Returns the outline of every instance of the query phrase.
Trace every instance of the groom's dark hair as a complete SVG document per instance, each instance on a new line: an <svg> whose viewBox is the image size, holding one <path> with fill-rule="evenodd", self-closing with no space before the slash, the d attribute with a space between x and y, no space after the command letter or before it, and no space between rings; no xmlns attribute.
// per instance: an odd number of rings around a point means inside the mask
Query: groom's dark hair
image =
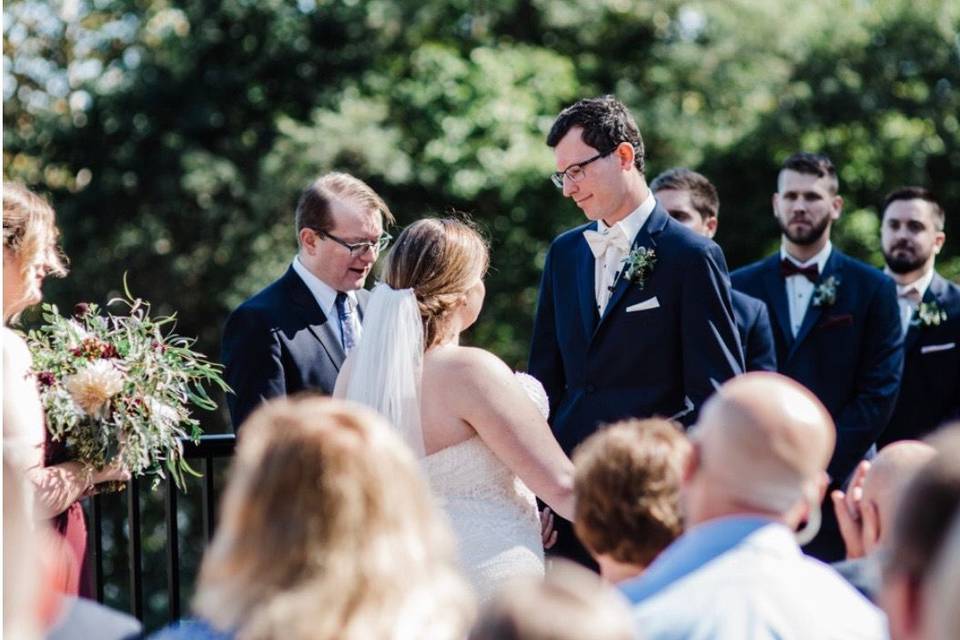
<svg viewBox="0 0 960 640"><path fill-rule="evenodd" d="M571 128L578 126L583 129L582 140L587 144L602 153L610 151L621 143L626 142L632 145L635 151L635 166L642 175L645 171L645 151L643 142L638 126L626 106L613 95L606 95L595 98L583 99L561 111L551 128L546 140L548 147L555 147Z"/></svg>

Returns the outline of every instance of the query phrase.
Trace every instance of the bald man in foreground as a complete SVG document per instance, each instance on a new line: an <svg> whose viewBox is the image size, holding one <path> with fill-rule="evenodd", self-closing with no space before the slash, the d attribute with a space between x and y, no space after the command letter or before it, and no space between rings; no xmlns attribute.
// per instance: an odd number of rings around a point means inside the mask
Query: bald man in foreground
<svg viewBox="0 0 960 640"><path fill-rule="evenodd" d="M834 490L831 495L846 550L846 560L832 564L838 572L874 603L880 588L880 561L878 551L889 539L899 498L909 479L936 455L936 449L928 443L914 440L902 440L885 446L873 461L860 462L846 493Z"/></svg>
<svg viewBox="0 0 960 640"><path fill-rule="evenodd" d="M680 492L688 530L658 557L643 576L621 586L633 604L638 636L651 640L714 638L801 638L814 640L832 638L879 639L887 637L881 612L829 567L801 552L799 544L816 534L821 498L829 479L825 471L835 444L835 428L828 412L815 396L797 383L779 374L754 372L726 382L704 406L698 422L690 432L693 448ZM799 534L793 533L802 522L807 522Z"/></svg>

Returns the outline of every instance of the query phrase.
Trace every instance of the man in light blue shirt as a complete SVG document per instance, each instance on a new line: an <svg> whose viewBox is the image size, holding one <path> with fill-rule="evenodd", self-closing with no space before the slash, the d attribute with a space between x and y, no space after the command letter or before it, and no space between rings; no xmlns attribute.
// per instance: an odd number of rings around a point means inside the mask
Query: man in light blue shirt
<svg viewBox="0 0 960 640"><path fill-rule="evenodd" d="M620 587L633 604L638 636L650 640L742 639L746 638L861 639L886 638L886 628L882 614L828 566L801 553L797 537L810 539L816 532L821 496L828 482L825 470L835 443L834 425L826 409L807 389L779 374L755 372L727 381L705 405L691 434L693 449L683 483L681 500L689 530L659 556L643 576ZM796 537L793 529L806 520L808 524Z"/></svg>

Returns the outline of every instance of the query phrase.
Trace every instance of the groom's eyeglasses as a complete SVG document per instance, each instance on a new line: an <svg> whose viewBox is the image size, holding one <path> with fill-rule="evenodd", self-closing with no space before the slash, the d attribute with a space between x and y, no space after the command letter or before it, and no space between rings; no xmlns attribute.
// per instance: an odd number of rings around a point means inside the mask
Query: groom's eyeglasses
<svg viewBox="0 0 960 640"><path fill-rule="evenodd" d="M606 157L615 151L617 146L605 152L596 155L582 162L572 164L563 171L554 172L550 177L553 184L559 189L563 190L563 182L565 177L576 183L581 181L585 175L584 167L597 160Z"/></svg>
<svg viewBox="0 0 960 640"><path fill-rule="evenodd" d="M384 232L376 242L369 242L349 243L325 231L319 230L314 230L317 235L324 237L333 241L349 250L350 254L355 257L363 254L369 250L376 254L386 249L393 239L391 235Z"/></svg>

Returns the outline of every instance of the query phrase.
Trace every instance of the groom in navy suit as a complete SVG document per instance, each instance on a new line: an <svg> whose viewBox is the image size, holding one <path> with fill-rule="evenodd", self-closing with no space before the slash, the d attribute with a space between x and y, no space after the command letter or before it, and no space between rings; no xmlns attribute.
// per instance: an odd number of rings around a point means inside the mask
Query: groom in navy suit
<svg viewBox="0 0 960 640"><path fill-rule="evenodd" d="M331 394L346 354L360 338L362 314L368 294L362 287L379 253L390 238L383 233L383 224L393 222L392 213L380 197L361 180L343 173L329 173L319 178L304 190L297 204L296 223L299 251L284 275L238 307L228 318L223 335L221 359L225 366L225 379L234 392L226 398L235 432L251 412L264 400L305 390Z"/></svg>
<svg viewBox="0 0 960 640"><path fill-rule="evenodd" d="M899 389L903 360L901 329L894 282L879 270L844 255L830 244L830 229L843 210L836 170L827 155L798 153L785 160L778 177L777 191L773 196L773 209L782 233L781 251L732 273L734 288L765 301L772 315L779 371L803 384L817 395L832 415L837 429L836 446L828 468L832 489L841 487L864 456L870 451L889 421ZM820 535L804 549L824 561L835 561L843 558L843 545L830 502L822 507L823 522Z"/></svg>
<svg viewBox="0 0 960 640"><path fill-rule="evenodd" d="M893 416L878 443L880 447L896 440L922 438L943 423L960 417L960 287L942 277L935 269L935 259L945 241L943 208L931 192L919 187L904 187L889 193L883 205L881 240L888 273L896 282L904 341L905 363L902 384Z"/></svg>
<svg viewBox="0 0 960 640"><path fill-rule="evenodd" d="M625 106L613 96L582 100L562 111L550 130L546 143L554 149L557 171L551 179L581 209L590 222L556 237L547 255L539 295L528 371L542 382L550 398L552 430L567 454L603 424L631 417L665 416L691 424L703 402L722 382L743 371L742 352L731 305L727 269L718 245L680 225L656 202L645 181L643 143L638 128ZM567 522L559 521L556 552L589 564L589 556L577 543Z"/></svg>

